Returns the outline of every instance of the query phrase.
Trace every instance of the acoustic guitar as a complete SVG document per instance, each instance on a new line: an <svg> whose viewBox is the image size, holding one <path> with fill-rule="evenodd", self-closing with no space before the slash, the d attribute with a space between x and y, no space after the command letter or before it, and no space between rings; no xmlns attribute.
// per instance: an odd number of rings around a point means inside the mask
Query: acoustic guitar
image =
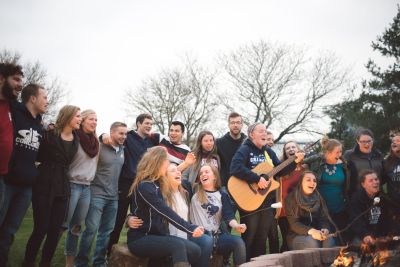
<svg viewBox="0 0 400 267"><path fill-rule="evenodd" d="M227 184L228 191L235 201L239 208L247 212L253 211L260 207L263 202L268 194L272 191L276 190L281 185L273 178L275 174L279 172L293 162L296 158L296 156L291 156L276 167L271 166L269 163L265 162L260 163L256 167L251 170L259 176L264 175L268 175L270 183L268 187L264 189L260 189L257 183L251 183L251 184L246 181L233 176L230 177ZM319 140L307 146L304 150L305 152L315 145L319 142Z"/></svg>

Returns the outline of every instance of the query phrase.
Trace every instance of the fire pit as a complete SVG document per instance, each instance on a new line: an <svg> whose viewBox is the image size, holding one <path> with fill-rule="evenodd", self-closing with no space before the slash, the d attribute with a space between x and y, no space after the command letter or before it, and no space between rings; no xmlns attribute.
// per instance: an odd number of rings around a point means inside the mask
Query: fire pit
<svg viewBox="0 0 400 267"><path fill-rule="evenodd" d="M286 252L278 254L270 254L252 258L250 262L246 263L240 266L247 267L275 266L290 267L334 267L338 266L359 267L374 267L378 266L391 267L393 266L400 267L400 237L386 237L384 238L377 239L375 245L371 246L367 245L342 247L299 250Z"/></svg>
<svg viewBox="0 0 400 267"><path fill-rule="evenodd" d="M331 266L344 267L368 267L383 266L387 267L392 266L400 266L400 237L396 236L397 237L384 237L376 239L375 244L369 245L364 243L359 247L350 246L345 248L341 249L339 255Z"/></svg>

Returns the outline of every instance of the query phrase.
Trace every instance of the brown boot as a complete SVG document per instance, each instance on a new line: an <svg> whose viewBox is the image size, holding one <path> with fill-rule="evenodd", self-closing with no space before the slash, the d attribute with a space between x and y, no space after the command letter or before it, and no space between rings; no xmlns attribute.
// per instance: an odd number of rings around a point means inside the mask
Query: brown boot
<svg viewBox="0 0 400 267"><path fill-rule="evenodd" d="M67 255L66 258L66 263L65 267L74 267L74 264L75 256L71 255Z"/></svg>

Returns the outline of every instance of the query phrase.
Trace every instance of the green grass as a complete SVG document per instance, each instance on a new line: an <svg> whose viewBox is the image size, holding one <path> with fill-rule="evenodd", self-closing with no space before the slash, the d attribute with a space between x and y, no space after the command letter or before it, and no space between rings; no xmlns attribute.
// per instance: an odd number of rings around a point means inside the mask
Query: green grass
<svg viewBox="0 0 400 267"><path fill-rule="evenodd" d="M10 251L9 258L9 267L17 267L21 266L24 256L26 244L32 232L33 226L33 221L32 210L33 209L29 208L20 228L17 233ZM65 266L65 259L64 252L65 238L66 234L64 233L58 245L52 262L52 266L56 267L60 267ZM120 241L121 243L126 242L126 229L124 228L121 234ZM240 234L233 230L232 234L238 235ZM41 253L39 251L37 261L39 261ZM281 244L281 237L279 233L279 239ZM236 215L237 219L239 219L238 212ZM267 250L268 248L268 241L267 243Z"/></svg>
<svg viewBox="0 0 400 267"><path fill-rule="evenodd" d="M32 232L33 226L33 221L32 210L33 209L29 208L20 228L17 233L14 240L13 244L10 250L9 257L9 267L17 267L21 266L24 256L26 244ZM52 266L56 267L60 267L65 266L65 259L64 252L65 238L66 234L64 233L58 245L52 262ZM124 229L121 234L120 242L126 242L126 229ZM37 261L39 261L41 253L39 251Z"/></svg>

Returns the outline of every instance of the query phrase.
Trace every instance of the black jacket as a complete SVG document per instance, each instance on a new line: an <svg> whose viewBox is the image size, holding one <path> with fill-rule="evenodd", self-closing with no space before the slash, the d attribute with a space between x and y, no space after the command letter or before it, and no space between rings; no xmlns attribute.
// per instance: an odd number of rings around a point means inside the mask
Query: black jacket
<svg viewBox="0 0 400 267"><path fill-rule="evenodd" d="M348 208L349 220L352 225L351 229L361 241L366 236L370 235L375 237L385 236L392 233L397 234L400 232L399 226L396 227L395 223L392 219L390 212L391 208L386 198L380 193L376 196L380 198L380 202L374 206L373 204L374 200L369 197L363 188L359 188L352 196ZM365 211L365 214L355 221L352 221Z"/></svg>
<svg viewBox="0 0 400 267"><path fill-rule="evenodd" d="M68 151L66 150L60 135L56 134L54 130L51 130L44 133L42 142L39 150L38 161L41 163L38 168L39 170L39 174L37 178L37 181L33 187L33 193L39 194L48 195L51 203L54 197L68 198L70 195L69 178L67 174L70 164L74 156L77 152L79 144L79 136L73 131L74 138L72 142L71 149Z"/></svg>
<svg viewBox="0 0 400 267"><path fill-rule="evenodd" d="M360 174L362 170L369 169L375 170L377 173L379 178L382 179L383 171L383 156L379 150L373 148L370 154L366 154L361 152L357 143L354 149L348 150L344 153L344 158L347 162L351 174L350 183L350 189L349 191L350 195L357 190L360 186L359 174Z"/></svg>
<svg viewBox="0 0 400 267"><path fill-rule="evenodd" d="M124 153L125 159L124 164L122 168L120 176L120 180L125 179L129 181L133 181L136 175L136 171L137 165L144 153L150 148L154 146L153 142L148 138L143 138L137 134L137 132L133 130L128 132L127 137L124 143Z"/></svg>
<svg viewBox="0 0 400 267"><path fill-rule="evenodd" d="M392 201L396 203L400 206L400 158L394 155L389 155L389 156L384 162L384 168L383 183L387 183L387 189L389 197Z"/></svg>
<svg viewBox="0 0 400 267"><path fill-rule="evenodd" d="M175 213L166 203L162 196L159 183L157 182L142 181L132 195L131 214L138 217L143 220L143 224L139 227L135 229L130 228L127 233L128 243L138 239L148 234L155 235L168 235L168 228L166 222L170 223L179 229L189 234L191 234L198 227L187 222Z"/></svg>
<svg viewBox="0 0 400 267"><path fill-rule="evenodd" d="M16 101L11 104L14 124L14 141L13 150L8 173L5 177L5 183L16 186L29 187L33 185L38 174L38 171L35 165L37 158L40 144L43 134L42 119L39 114L35 119L24 104L23 104Z"/></svg>
<svg viewBox="0 0 400 267"><path fill-rule="evenodd" d="M230 134L229 132L222 137L217 139L216 141L218 156L219 154L221 164L220 173L221 178L222 186L226 186L227 183L230 176L230 167L233 156L242 144L246 137L246 135L242 133L240 139L233 139Z"/></svg>

